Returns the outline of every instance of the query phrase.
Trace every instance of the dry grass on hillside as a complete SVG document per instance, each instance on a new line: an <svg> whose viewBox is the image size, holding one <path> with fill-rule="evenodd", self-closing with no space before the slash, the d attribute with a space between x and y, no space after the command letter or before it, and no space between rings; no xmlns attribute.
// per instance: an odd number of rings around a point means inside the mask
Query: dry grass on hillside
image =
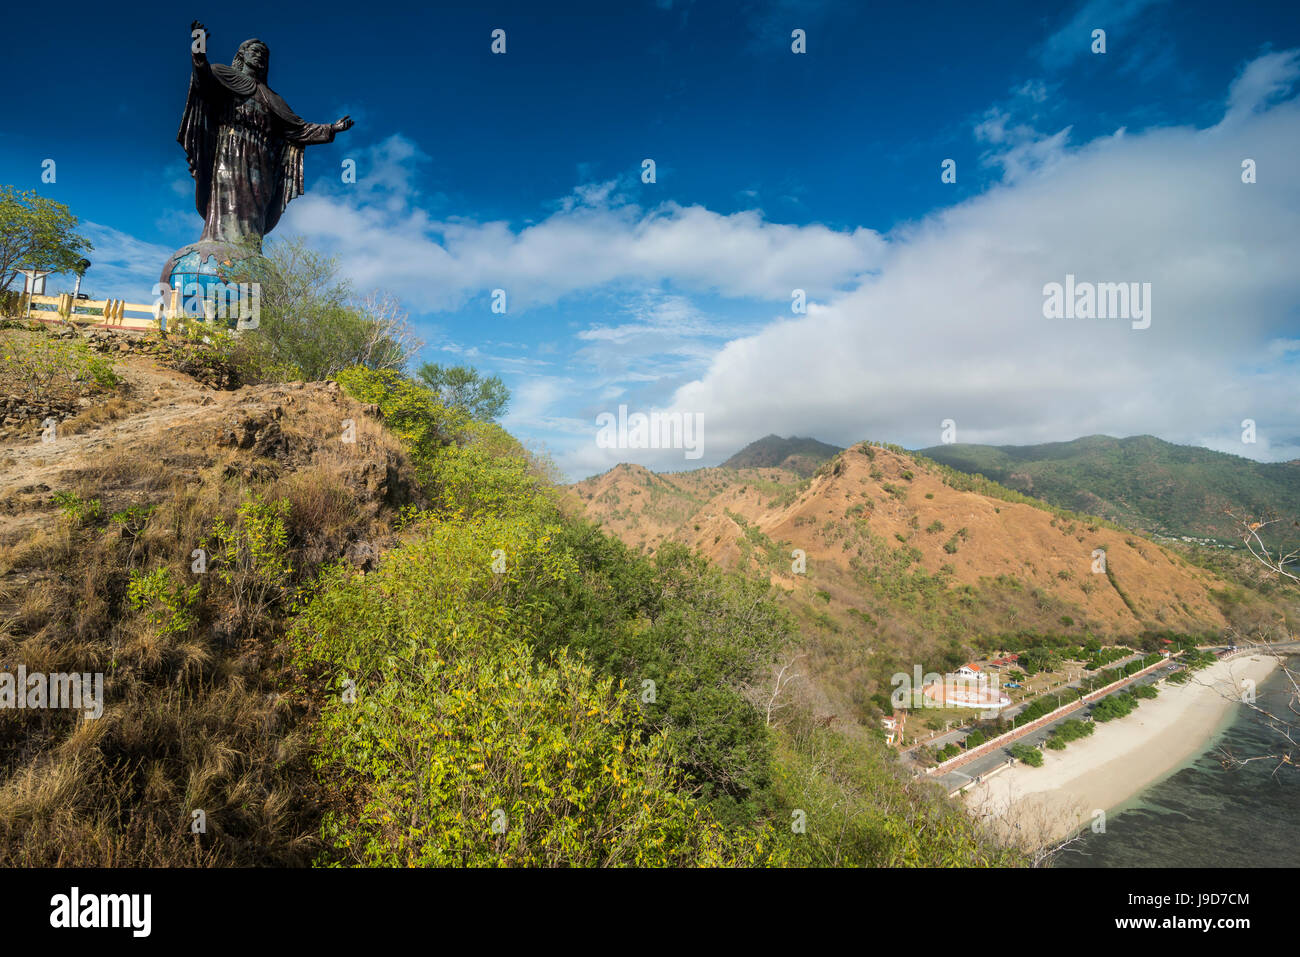
<svg viewBox="0 0 1300 957"><path fill-rule="evenodd" d="M323 384L254 388L219 394L143 361L122 370L135 381L138 406L111 402L64 425L52 446L31 440L7 450L0 478L0 671L104 673L105 705L103 716L93 721L72 710L0 710L0 866L107 866L302 865L315 853L320 803L300 726L305 715L285 670L280 629L295 588L363 542L379 546L392 537L392 515L413 496L410 470L395 441L355 403ZM191 573L191 554L222 520L237 528L240 505L255 496L266 502L287 501L289 579L264 605L241 605L240 582ZM179 620L128 600L131 575L158 570L176 597L198 584L197 598ZM339 441L343 419L355 421L356 443ZM194 810L206 814L206 834L190 833Z"/></svg>

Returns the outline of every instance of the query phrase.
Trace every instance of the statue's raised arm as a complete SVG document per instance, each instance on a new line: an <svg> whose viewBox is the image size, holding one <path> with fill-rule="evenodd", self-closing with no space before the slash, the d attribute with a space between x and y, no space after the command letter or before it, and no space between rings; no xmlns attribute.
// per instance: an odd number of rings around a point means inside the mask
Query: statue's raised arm
<svg viewBox="0 0 1300 957"><path fill-rule="evenodd" d="M196 67L207 64L206 51L207 43L211 36L204 25L199 20L193 20L190 27L192 61Z"/></svg>

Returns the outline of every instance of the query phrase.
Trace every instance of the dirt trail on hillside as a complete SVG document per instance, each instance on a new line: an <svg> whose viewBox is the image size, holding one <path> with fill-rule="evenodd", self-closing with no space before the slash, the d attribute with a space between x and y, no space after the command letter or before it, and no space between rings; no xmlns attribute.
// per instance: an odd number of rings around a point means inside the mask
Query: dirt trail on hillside
<svg viewBox="0 0 1300 957"><path fill-rule="evenodd" d="M144 407L116 419L82 425L74 432L57 429L54 442L42 441L39 428L32 428L26 437L0 445L0 541L16 529L39 521L52 493L66 485L64 474L90 468L103 461L104 453L155 444L171 430L182 427L188 432L209 427L248 403L255 390L218 391L146 357L128 357L115 362L115 371L127 384L127 396Z"/></svg>
<svg viewBox="0 0 1300 957"><path fill-rule="evenodd" d="M4 467L0 474L0 494L41 480L42 476L86 464L86 458L93 450L110 445L131 444L128 437L136 434L155 433L163 426L189 418L216 405L228 403L238 392L223 393L207 388L184 374L160 366L152 360L133 358L116 365L115 370L130 386L130 396L146 406L119 419L92 425L76 433L56 432L56 441L44 443L38 430L25 441L7 443L0 452Z"/></svg>

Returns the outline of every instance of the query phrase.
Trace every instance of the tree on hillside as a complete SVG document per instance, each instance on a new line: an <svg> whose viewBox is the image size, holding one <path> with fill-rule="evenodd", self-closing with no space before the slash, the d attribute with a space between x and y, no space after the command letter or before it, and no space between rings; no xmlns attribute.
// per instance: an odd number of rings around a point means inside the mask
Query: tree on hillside
<svg viewBox="0 0 1300 957"><path fill-rule="evenodd" d="M12 186L0 186L0 289L7 289L22 269L47 269L54 272L76 271L85 253L93 249L92 244L76 232L79 221L64 204L40 196L34 191L15 190Z"/></svg>
<svg viewBox="0 0 1300 957"><path fill-rule="evenodd" d="M468 365L446 366L427 362L418 367L417 376L429 388L441 397L443 404L449 407L462 409L475 419L482 421L492 421L504 414L510 399L510 392L498 376L485 377Z"/></svg>
<svg viewBox="0 0 1300 957"><path fill-rule="evenodd" d="M1057 650L1041 645L1021 650L1018 662L1028 674L1035 674L1042 671L1052 671L1059 667L1061 663L1060 655Z"/></svg>
<svg viewBox="0 0 1300 957"><path fill-rule="evenodd" d="M361 300L354 295L350 282L341 277L338 260L310 248L300 236L268 244L264 256L243 261L227 277L227 281L259 283L259 315L257 328L247 332L267 354L272 363L294 371L287 373L310 381L328 378L347 368L360 365L374 370L402 370L420 344L398 299L378 291Z"/></svg>
<svg viewBox="0 0 1300 957"><path fill-rule="evenodd" d="M1263 718L1266 722L1286 742L1278 752L1241 758L1222 748L1224 765L1238 767L1255 761L1268 760L1276 762L1274 773L1283 767L1300 768L1300 722L1295 717L1300 711L1300 674L1288 666L1286 653L1276 653L1280 663L1280 669L1289 686L1285 708L1266 709L1254 695L1240 688L1240 700ZM1273 527L1283 523L1279 518L1269 517L1258 520L1226 511L1237 522L1244 544L1252 557L1281 580L1291 584L1300 583L1299 550L1282 545L1272 545L1266 539ZM1235 629L1230 629L1234 643L1241 646L1272 641L1286 642L1294 640L1284 614L1274 634L1270 634L1271 629L1263 628L1252 638L1237 635ZM1300 521L1292 521L1292 528L1300 527Z"/></svg>
<svg viewBox="0 0 1300 957"><path fill-rule="evenodd" d="M1281 524L1281 519L1273 518L1256 521L1244 516L1239 516L1227 512L1236 520L1243 535L1243 543L1254 558L1271 571L1294 582L1300 582L1300 568L1296 567L1300 559L1300 548L1287 548L1281 545L1273 546L1266 542L1265 537L1270 527ZM1292 527L1300 528L1300 521L1292 521Z"/></svg>

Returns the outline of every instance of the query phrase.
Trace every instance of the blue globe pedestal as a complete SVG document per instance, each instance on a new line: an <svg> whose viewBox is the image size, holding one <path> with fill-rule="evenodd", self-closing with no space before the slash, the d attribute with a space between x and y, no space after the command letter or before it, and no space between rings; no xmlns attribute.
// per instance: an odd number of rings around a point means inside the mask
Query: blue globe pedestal
<svg viewBox="0 0 1300 957"><path fill-rule="evenodd" d="M178 314L193 320L212 322L219 326L240 329L257 327L260 310L260 290L255 283L235 281L232 276L246 272L245 266L263 257L255 253L250 256L248 248L224 242L201 240L182 247L173 254L162 271L160 282L172 289L179 289Z"/></svg>

